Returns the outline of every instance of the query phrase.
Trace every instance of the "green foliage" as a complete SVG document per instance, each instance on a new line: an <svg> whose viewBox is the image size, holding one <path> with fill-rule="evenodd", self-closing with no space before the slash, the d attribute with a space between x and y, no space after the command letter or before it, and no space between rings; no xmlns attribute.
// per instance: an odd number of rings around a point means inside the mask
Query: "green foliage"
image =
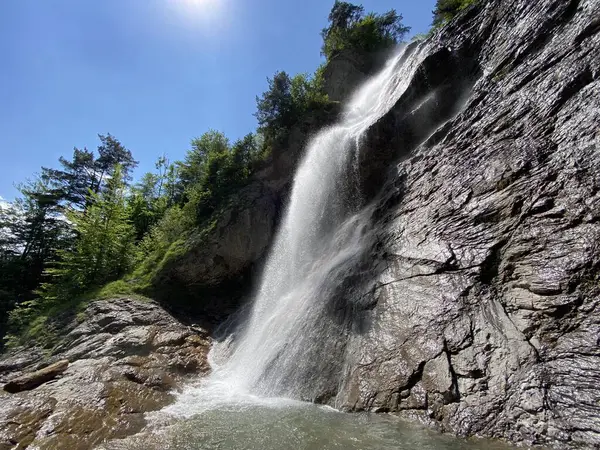
<svg viewBox="0 0 600 450"><path fill-rule="evenodd" d="M5 333L8 323L9 312L19 304L33 300L35 296L34 291L44 279L44 271L47 266L57 259L58 251L70 247L73 238L69 225L62 216L57 197L48 191L48 182L39 178L19 186L23 197L18 199L9 206L0 207L0 337Z"/></svg>
<svg viewBox="0 0 600 450"><path fill-rule="evenodd" d="M55 341L55 334L48 325L48 315L44 313L38 308L36 303L32 304L24 302L10 312L8 321L11 325L11 329L18 333L8 334L4 339L6 347L10 349L26 343L39 344L43 346L52 346Z"/></svg>
<svg viewBox="0 0 600 450"><path fill-rule="evenodd" d="M256 97L257 105L257 111L255 115L258 121L259 129L270 138L278 136L292 125L294 115L291 92L291 79L287 73L283 71L275 74L273 78L268 80L269 89L260 97Z"/></svg>
<svg viewBox="0 0 600 450"><path fill-rule="evenodd" d="M180 206L176 205L166 211L165 215L159 221L140 242L136 255L136 269L132 277L142 288L146 287L157 267L174 243L185 239L190 231L194 229L194 221L184 211Z"/></svg>
<svg viewBox="0 0 600 450"><path fill-rule="evenodd" d="M268 79L269 89L257 98L257 110L255 114L259 125L259 130L265 138L266 145L280 144L282 139L287 135L294 124L298 123L310 113L325 108L329 101L323 89L323 70L321 69L312 78L307 74L301 74L291 77L284 71L277 72L272 79Z"/></svg>
<svg viewBox="0 0 600 450"><path fill-rule="evenodd" d="M370 13L366 14L363 7L336 0L329 16L329 26L322 31L323 42L322 53L329 60L338 53L346 49L373 52L391 47L403 39L410 29L402 23L403 17L394 10L381 14Z"/></svg>
<svg viewBox="0 0 600 450"><path fill-rule="evenodd" d="M191 148L187 153L183 162L179 163L179 170L180 182L186 186L193 185L203 180L206 174L209 159L214 158L226 153L229 148L229 140L223 133L211 130L202 135L200 138L196 138L191 141Z"/></svg>
<svg viewBox="0 0 600 450"><path fill-rule="evenodd" d="M85 149L81 150L74 147L72 161L60 156L59 161L62 169L42 168L42 178L50 184L52 192L59 198L71 204L76 205L81 208L85 207L89 190L97 191L100 186L98 175L96 171L96 161L94 153Z"/></svg>
<svg viewBox="0 0 600 450"><path fill-rule="evenodd" d="M36 333L43 329L44 317L49 317L78 301L85 290L122 276L130 267L133 244L134 229L126 201L127 191L125 180L130 178L129 172L137 164L129 151L115 138L110 135L99 135L101 144L98 148L98 158L92 151L74 149L72 161L60 157L60 169L42 168L41 176L20 186L21 196L8 207L0 208L0 338L9 330L14 334L28 335L28 329ZM153 204L156 215L167 209ZM167 173L164 167L160 173Z"/></svg>
<svg viewBox="0 0 600 450"><path fill-rule="evenodd" d="M223 133L211 130L200 137L192 141L192 148L187 154L184 162L179 164L181 182L185 187L185 203L184 210L191 222L200 225L207 219L235 192L247 182L255 162L261 157L254 135L250 134L231 145Z"/></svg>
<svg viewBox="0 0 600 450"><path fill-rule="evenodd" d="M118 167L123 180L128 181L131 179L130 171L137 166L138 162L134 160L131 152L127 149L113 136L109 134L105 135L98 134L101 144L97 149L99 156L96 162L96 171L99 172L99 182L100 184L108 177L114 176L114 172ZM98 192L96 189L94 192Z"/></svg>
<svg viewBox="0 0 600 450"><path fill-rule="evenodd" d="M140 301L149 301L149 299L139 293L139 286L134 282L122 280L118 280L109 283L97 289L87 292L83 298L85 303L95 300L113 299L125 297L134 299Z"/></svg>
<svg viewBox="0 0 600 450"><path fill-rule="evenodd" d="M183 201L168 208L164 214L143 238L138 246L136 258L136 269L131 277L136 284L139 291L146 292L156 274L168 263L185 252L187 239L191 233L210 228L215 214L227 205L232 196L248 183L256 165L263 158L257 136L250 134L232 144L221 132L209 131L199 138L192 140L192 145L183 162L178 163L181 185L183 189Z"/></svg>
<svg viewBox="0 0 600 450"><path fill-rule="evenodd" d="M103 189L108 179L112 176L112 172L118 164L121 168L122 175L125 180L129 180L131 170L139 164L134 160L132 154L113 135L98 135L101 143L97 148L98 158L93 151L74 149L72 160L68 160L62 157L58 158L62 169L42 168L42 178L48 185L47 192L57 198L59 202L66 203L79 209L85 209L89 204L89 191L97 194Z"/></svg>
<svg viewBox="0 0 600 450"><path fill-rule="evenodd" d="M4 340L8 349L21 345L35 345L49 350L58 343L61 329L79 314L81 314L87 303L78 298L72 298L59 303L50 304L44 302L40 299L24 302L10 312L9 319L11 333L6 336Z"/></svg>
<svg viewBox="0 0 600 450"><path fill-rule="evenodd" d="M56 266L48 271L54 278L51 283L43 283L41 292L44 300L48 302L56 302L80 295L92 286L97 286L122 276L130 266L130 258L133 250L132 241L134 230L128 220L122 171L121 167L117 165L107 183L106 189L100 194L90 193L90 205L85 211L71 210L67 212L67 218L73 225L78 237L74 250L61 252L61 260Z"/></svg>
<svg viewBox="0 0 600 450"><path fill-rule="evenodd" d="M132 187L128 200L128 217L135 229L136 242L139 242L149 231L152 226L156 224L165 213L168 207L174 204L176 199L177 181L177 170L175 164L170 164L166 156L162 156L157 161L155 165L157 172L155 173L149 172L143 175L140 181Z"/></svg>
<svg viewBox="0 0 600 450"><path fill-rule="evenodd" d="M437 0L436 6L433 12L433 27L440 27L451 20L463 10L479 1L480 0Z"/></svg>

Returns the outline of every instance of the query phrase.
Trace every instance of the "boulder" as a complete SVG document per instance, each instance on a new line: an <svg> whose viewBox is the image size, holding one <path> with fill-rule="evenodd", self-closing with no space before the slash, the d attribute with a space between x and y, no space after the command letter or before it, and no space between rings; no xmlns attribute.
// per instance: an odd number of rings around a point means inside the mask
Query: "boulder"
<svg viewBox="0 0 600 450"><path fill-rule="evenodd" d="M4 390L10 393L14 393L31 390L43 384L56 378L66 370L69 364L69 360L61 360L44 368L28 374L22 375L10 381L4 385Z"/></svg>

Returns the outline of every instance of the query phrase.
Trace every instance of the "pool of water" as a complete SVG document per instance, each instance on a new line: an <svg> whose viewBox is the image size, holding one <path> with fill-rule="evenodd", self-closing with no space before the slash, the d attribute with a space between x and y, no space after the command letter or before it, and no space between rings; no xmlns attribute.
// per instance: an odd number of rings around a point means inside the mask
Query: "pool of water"
<svg viewBox="0 0 600 450"><path fill-rule="evenodd" d="M284 399L265 399L241 394L234 391L211 390L204 387L187 389L175 404L158 413L150 414L148 429L133 437L104 444L101 448L107 450L160 450L164 449L181 450L289 450L379 450L383 449L420 450L451 450L465 449L506 450L512 447L496 441L474 439L465 440L437 433L420 425L404 421L390 415L360 414L346 414L328 407Z"/></svg>

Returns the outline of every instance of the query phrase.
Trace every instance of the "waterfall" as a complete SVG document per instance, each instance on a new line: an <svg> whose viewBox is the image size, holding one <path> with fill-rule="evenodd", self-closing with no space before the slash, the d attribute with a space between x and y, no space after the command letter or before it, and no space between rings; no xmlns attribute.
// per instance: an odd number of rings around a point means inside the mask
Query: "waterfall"
<svg viewBox="0 0 600 450"><path fill-rule="evenodd" d="M358 155L363 134L394 105L405 91L420 62L422 51L407 52L406 47L388 61L383 70L363 85L351 99L340 122L322 131L311 140L295 176L289 205L268 259L250 314L227 362L215 371L215 376L240 389L262 396L280 396L313 400L325 394L333 394L338 383L351 310L344 303L345 278L351 274L369 239L371 210L363 206L358 187Z"/></svg>
<svg viewBox="0 0 600 450"><path fill-rule="evenodd" d="M353 306L347 300L353 275L362 258L368 257L371 229L371 208L365 205L360 195L358 163L362 137L371 126L392 108L406 90L426 51L413 45L403 49L392 57L381 71L356 91L338 123L323 130L311 139L294 179L290 200L267 261L248 316L233 340L213 347L213 372L199 394L193 394L197 403L224 402L228 400L238 401L242 395L251 395L255 398L283 397L311 401L325 401L334 397L342 380L345 347L352 325ZM225 352L226 356L214 356L215 352Z"/></svg>

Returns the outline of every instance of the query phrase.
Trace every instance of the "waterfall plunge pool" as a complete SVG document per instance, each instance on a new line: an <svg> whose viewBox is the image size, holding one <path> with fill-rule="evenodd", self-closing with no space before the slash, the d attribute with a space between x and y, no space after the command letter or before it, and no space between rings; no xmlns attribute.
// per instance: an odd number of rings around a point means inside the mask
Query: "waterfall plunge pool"
<svg viewBox="0 0 600 450"><path fill-rule="evenodd" d="M145 430L129 438L109 442L99 448L106 450L320 450L459 450L506 450L513 447L501 442L479 439L462 439L438 433L417 423L408 422L388 414L343 413L329 407L280 398L262 398L241 393L236 390L210 383L188 388L180 394L176 403L159 412L148 414L149 424Z"/></svg>

